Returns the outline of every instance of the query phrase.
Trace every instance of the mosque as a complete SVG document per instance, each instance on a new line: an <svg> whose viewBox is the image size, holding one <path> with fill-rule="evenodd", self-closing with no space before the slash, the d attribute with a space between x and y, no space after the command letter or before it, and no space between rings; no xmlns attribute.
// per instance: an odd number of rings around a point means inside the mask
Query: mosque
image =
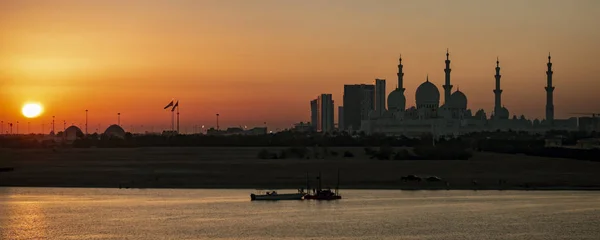
<svg viewBox="0 0 600 240"><path fill-rule="evenodd" d="M404 77L402 61L400 56L397 76L398 82L397 87L387 97L387 108L380 111L372 111L368 118L361 121L361 130L367 134L380 133L391 135L418 136L430 133L437 135L459 135L471 132L483 131L510 130L517 131L544 132L551 129L564 130L577 130L577 117L563 120L554 118L552 71L551 55L548 56L547 85L546 120L528 119L524 115L510 117L510 112L502 103L502 96L500 68L500 63L497 58L496 64L495 85L494 94L495 104L489 119L485 110L481 109L474 112L468 108L468 100L467 95L458 89L452 93L450 55L447 50L445 64L445 83L442 87L444 96L444 104L440 105L441 94L437 86L427 78L416 90L416 106L406 107L405 87L403 88Z"/></svg>

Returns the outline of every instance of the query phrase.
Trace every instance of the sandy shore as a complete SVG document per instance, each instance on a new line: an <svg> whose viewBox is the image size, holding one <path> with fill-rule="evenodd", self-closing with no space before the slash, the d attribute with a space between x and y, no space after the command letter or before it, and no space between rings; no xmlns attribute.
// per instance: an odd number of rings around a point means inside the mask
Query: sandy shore
<svg viewBox="0 0 600 240"><path fill-rule="evenodd" d="M306 172L310 175L312 186L316 186L316 175L322 171L324 186L335 187L338 168L341 173L341 189L468 189L579 190L600 190L600 163L586 161L488 153L475 153L471 160L461 161L436 160L384 161L369 159L364 153L363 148L331 148L340 152L349 150L355 154L355 158L330 157L326 159L284 159L262 160L256 157L260 148L201 148L147 148L125 149L60 149L56 152L47 149L33 150L18 150L0 149L0 167L14 167L14 172L0 172L0 186L63 187L100 187L115 188L122 187L147 188L301 188L306 186ZM399 177L410 174L425 176L437 176L448 182L401 182ZM276 151L283 148L271 148Z"/></svg>

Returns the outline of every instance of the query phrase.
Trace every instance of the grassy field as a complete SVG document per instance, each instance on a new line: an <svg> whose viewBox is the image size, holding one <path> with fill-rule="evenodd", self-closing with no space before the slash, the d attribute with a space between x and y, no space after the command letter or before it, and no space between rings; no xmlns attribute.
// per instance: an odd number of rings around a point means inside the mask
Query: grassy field
<svg viewBox="0 0 600 240"><path fill-rule="evenodd" d="M578 189L600 189L600 163L594 162L489 153L475 153L471 160L442 161L437 160L389 161L369 159L364 153L363 148L330 148L341 153L348 150L355 154L355 158L331 157L324 159L278 159L268 160L256 159L261 148L146 148L124 149L64 149L16 150L0 149L0 167L14 167L14 172L0 172L0 186L71 187L89 187L180 188L301 188L306 186L306 172L310 174L312 186L317 186L315 178L320 171L323 175L323 185L335 187L338 168L341 173L341 188L392 189ZM402 183L399 177L409 174L424 176L437 176L448 182L429 183L425 182ZM272 148L273 152L283 148ZM478 185L472 184L475 179ZM506 181L502 185L499 180Z"/></svg>

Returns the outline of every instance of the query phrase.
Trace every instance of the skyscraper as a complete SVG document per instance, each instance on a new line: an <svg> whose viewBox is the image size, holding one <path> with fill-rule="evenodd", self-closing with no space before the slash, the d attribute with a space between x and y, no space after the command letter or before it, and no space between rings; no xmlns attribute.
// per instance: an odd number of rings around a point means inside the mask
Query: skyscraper
<svg viewBox="0 0 600 240"><path fill-rule="evenodd" d="M359 130L361 127L361 121L368 119L368 115L374 108L374 98L375 86L366 84L358 84L354 85L344 85L344 94L343 98L344 114L344 129L349 130L351 129L355 131Z"/></svg>
<svg viewBox="0 0 600 240"><path fill-rule="evenodd" d="M344 130L344 108L343 106L339 106L338 109L338 127L340 130Z"/></svg>
<svg viewBox="0 0 600 240"><path fill-rule="evenodd" d="M375 113L377 117L379 117L383 115L386 109L386 83L385 79L375 79L374 106Z"/></svg>
<svg viewBox="0 0 600 240"><path fill-rule="evenodd" d="M329 132L334 130L334 103L332 99L332 94L320 94L317 99L317 112L318 110L317 117L317 132Z"/></svg>
<svg viewBox="0 0 600 240"><path fill-rule="evenodd" d="M334 127L333 114L333 99L331 94L322 94L317 97L317 126L316 130L319 132L328 132L333 131Z"/></svg>
<svg viewBox="0 0 600 240"><path fill-rule="evenodd" d="M310 101L311 111L311 126L313 127L313 131L317 129L318 115L318 99L314 99Z"/></svg>

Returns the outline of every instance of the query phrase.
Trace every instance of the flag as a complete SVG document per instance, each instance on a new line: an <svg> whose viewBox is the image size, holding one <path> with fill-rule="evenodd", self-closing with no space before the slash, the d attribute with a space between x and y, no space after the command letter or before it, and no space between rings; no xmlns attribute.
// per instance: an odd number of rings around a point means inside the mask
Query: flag
<svg viewBox="0 0 600 240"><path fill-rule="evenodd" d="M166 109L172 106L173 106L174 102L173 99L168 105L163 108Z"/></svg>
<svg viewBox="0 0 600 240"><path fill-rule="evenodd" d="M171 110L172 111L174 111L178 106L178 101L177 101Z"/></svg>

